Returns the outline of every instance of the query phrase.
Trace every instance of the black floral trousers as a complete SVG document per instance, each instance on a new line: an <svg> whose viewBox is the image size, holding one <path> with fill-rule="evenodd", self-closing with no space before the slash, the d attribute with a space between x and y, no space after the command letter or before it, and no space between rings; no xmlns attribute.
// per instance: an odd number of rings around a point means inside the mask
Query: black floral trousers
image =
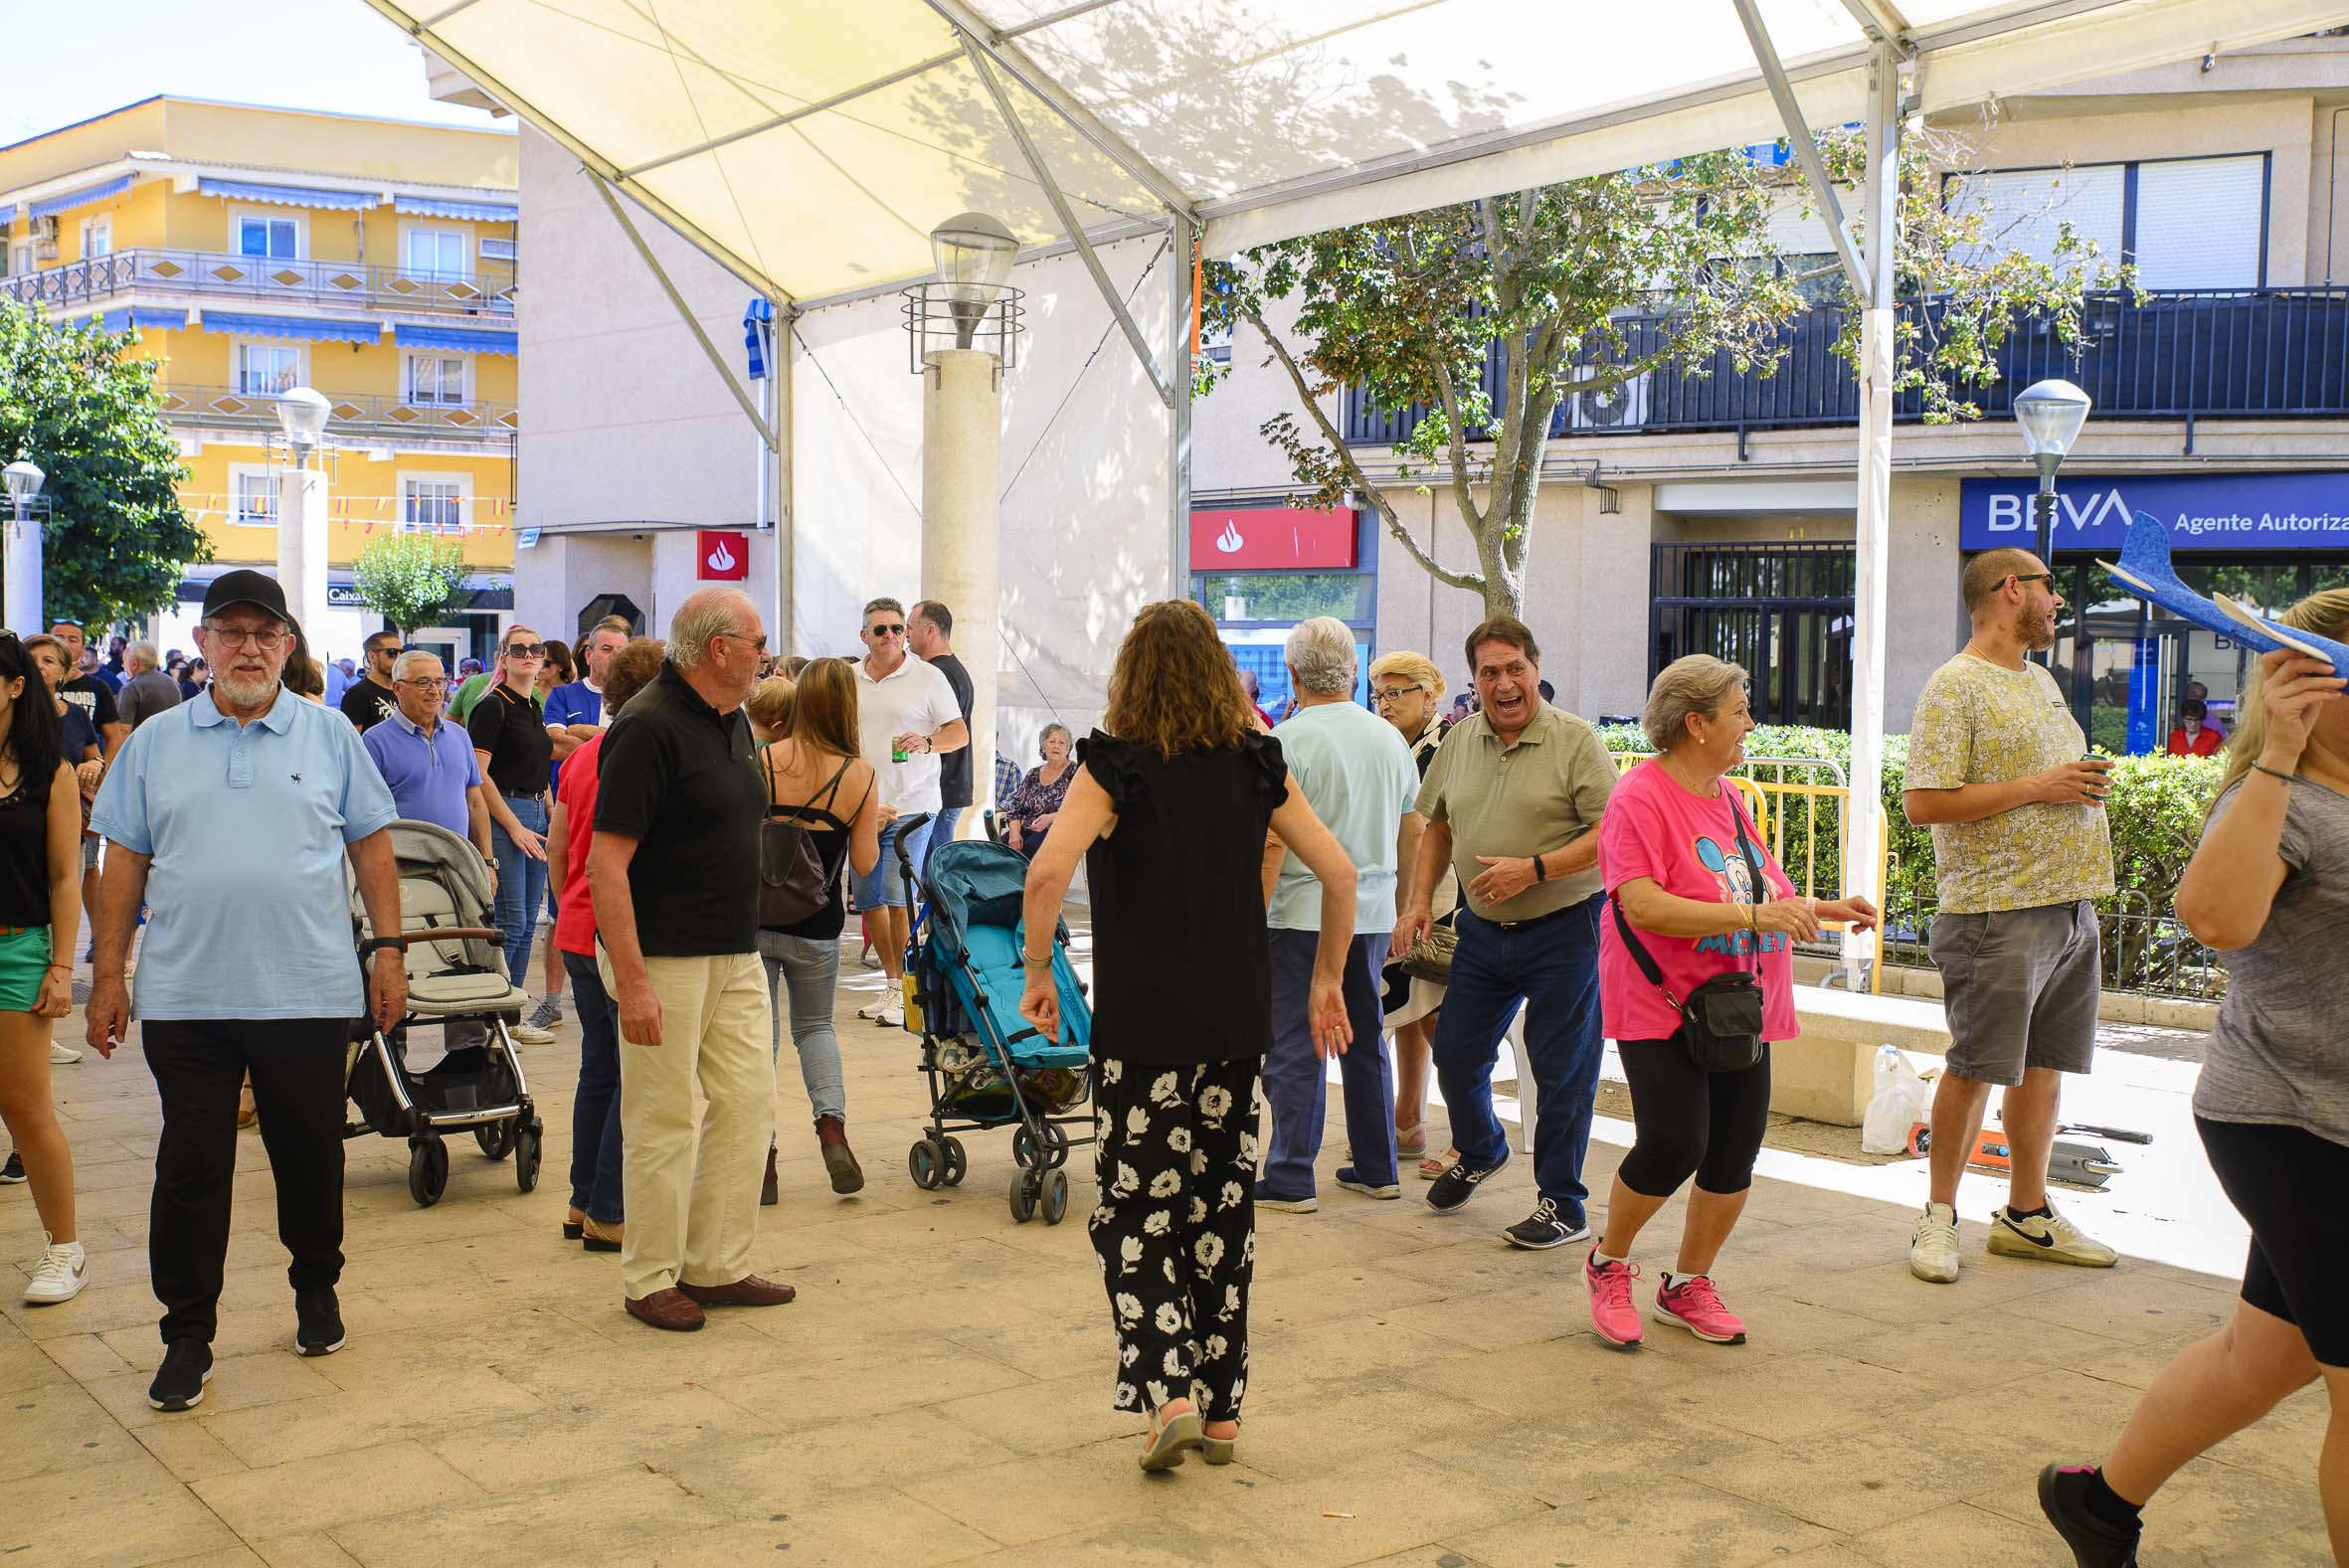
<svg viewBox="0 0 2349 1568"><path fill-rule="evenodd" d="M1121 1348L1114 1408L1154 1410L1171 1399L1188 1397L1209 1420L1236 1420L1244 1392L1248 1359L1246 1321L1254 1251L1253 1188L1258 1152L1260 1057L1199 1065L1169 1065L1104 1058L1097 1062L1095 1089L1099 1200L1087 1227L1101 1262Z"/></svg>

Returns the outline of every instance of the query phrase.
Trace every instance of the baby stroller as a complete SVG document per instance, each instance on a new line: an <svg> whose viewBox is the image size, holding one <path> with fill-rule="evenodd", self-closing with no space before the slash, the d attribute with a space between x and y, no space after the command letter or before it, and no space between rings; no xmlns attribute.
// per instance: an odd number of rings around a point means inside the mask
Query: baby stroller
<svg viewBox="0 0 2349 1568"><path fill-rule="evenodd" d="M925 1191L960 1184L968 1168L967 1151L953 1132L1014 1126L1009 1209L1020 1224L1040 1213L1049 1226L1063 1221L1068 1201L1067 1161L1071 1148L1092 1143L1089 1059L1090 1009L1069 959L1065 924L1054 933L1052 968L1061 1000L1060 1041L1045 1038L1016 1011L1025 981L1021 904L1028 863L1017 852L997 843L964 839L933 848L922 879L929 901L914 917L906 964L906 1028L922 1035L922 1064L932 1097L929 1128L908 1151L909 1175ZM897 854L911 905L915 878L903 846Z"/></svg>
<svg viewBox="0 0 2349 1568"><path fill-rule="evenodd" d="M506 976L489 880L477 849L468 840L435 823L400 819L389 827L400 878L401 918L409 991L407 1014L387 1036L367 1017L355 1023L347 1079L347 1093L363 1119L346 1125L345 1136L407 1137L411 1151L408 1186L417 1205L431 1207L443 1197L449 1174L448 1131L470 1130L482 1153L494 1161L512 1153L517 1187L524 1194L536 1188L542 1154L542 1132L508 1028L528 999ZM445 1024L449 1051L442 1061L421 1074L410 1071L405 1054L411 1024ZM365 907L351 878L350 902L355 938L366 936Z"/></svg>

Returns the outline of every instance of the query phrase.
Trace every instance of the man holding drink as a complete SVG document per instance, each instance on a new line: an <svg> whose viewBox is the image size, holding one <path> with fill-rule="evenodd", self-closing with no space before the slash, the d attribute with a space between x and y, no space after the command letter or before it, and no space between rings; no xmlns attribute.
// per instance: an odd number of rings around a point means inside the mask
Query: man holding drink
<svg viewBox="0 0 2349 1568"><path fill-rule="evenodd" d="M1931 1112L1930 1199L1913 1229L1909 1263L1919 1280L1953 1284L1959 1271L1956 1190L1981 1129L1991 1085L2003 1086L2002 1117L2012 1155L2008 1202L1991 1215L1990 1252L2088 1267L2112 1267L2118 1255L2054 1212L2045 1184L2059 1118L2061 1074L2089 1071L2100 990L2100 951L2094 901L2113 892L2109 836L2102 804L2109 762L2086 756L2085 738L2049 670L2026 656L2052 646L2063 602L2051 571L2029 550L1987 551L1966 564L1961 588L1973 630L1964 649L1932 674L1916 704L1902 800L1907 820L1932 829L1939 899L1929 947L1941 975L1952 1044Z"/></svg>

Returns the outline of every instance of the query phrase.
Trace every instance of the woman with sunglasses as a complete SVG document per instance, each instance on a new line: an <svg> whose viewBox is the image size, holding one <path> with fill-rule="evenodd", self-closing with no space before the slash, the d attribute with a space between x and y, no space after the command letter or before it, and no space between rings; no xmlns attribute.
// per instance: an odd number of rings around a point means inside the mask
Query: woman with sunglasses
<svg viewBox="0 0 2349 1568"><path fill-rule="evenodd" d="M496 909L498 925L504 933L508 977L519 986L527 980L537 914L546 896L547 790L552 748L535 689L547 646L532 629L518 624L508 627L500 645L497 678L465 717L465 725L483 776L494 786L485 792L497 869ZM510 1031L518 1042L535 1045L552 1042L552 1033L524 1023Z"/></svg>

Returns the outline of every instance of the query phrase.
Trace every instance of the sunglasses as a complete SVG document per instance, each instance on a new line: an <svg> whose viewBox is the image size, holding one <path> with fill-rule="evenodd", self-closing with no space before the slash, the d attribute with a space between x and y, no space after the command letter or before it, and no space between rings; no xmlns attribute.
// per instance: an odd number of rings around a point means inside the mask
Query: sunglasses
<svg viewBox="0 0 2349 1568"><path fill-rule="evenodd" d="M906 627L901 623L879 623L868 627L868 634L876 637L888 635L902 635Z"/></svg>
<svg viewBox="0 0 2349 1568"><path fill-rule="evenodd" d="M517 642L508 644L502 649L508 657L532 658L545 656L548 646L542 642Z"/></svg>
<svg viewBox="0 0 2349 1568"><path fill-rule="evenodd" d="M2052 593L2057 584L2057 577L2052 571L2034 574L2012 574L2009 580L2019 584L2044 583Z"/></svg>

